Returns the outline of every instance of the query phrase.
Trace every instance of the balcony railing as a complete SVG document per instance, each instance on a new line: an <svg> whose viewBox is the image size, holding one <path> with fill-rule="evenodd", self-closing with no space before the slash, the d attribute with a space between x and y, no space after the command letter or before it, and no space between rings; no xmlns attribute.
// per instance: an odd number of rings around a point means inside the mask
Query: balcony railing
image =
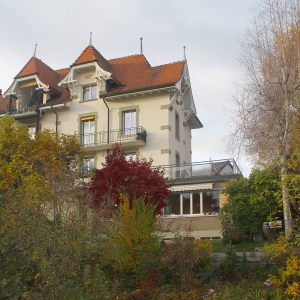
<svg viewBox="0 0 300 300"><path fill-rule="evenodd" d="M26 101L18 102L15 110L12 111L12 114L19 114L30 113L34 113L36 112L36 108L38 105L38 101L36 100L32 100L30 101Z"/></svg>
<svg viewBox="0 0 300 300"><path fill-rule="evenodd" d="M170 180L182 178L190 178L199 177L216 176L237 174L242 175L242 174L234 159L225 159L223 160L218 160L202 162L198 162L186 164L161 166L165 169L165 176Z"/></svg>
<svg viewBox="0 0 300 300"><path fill-rule="evenodd" d="M103 146L114 143L120 143L132 141L140 141L146 144L147 133L145 128L140 126L138 127L134 127L126 129L120 129L116 130L104 131L92 133L81 135L79 137L84 147L93 146Z"/></svg>

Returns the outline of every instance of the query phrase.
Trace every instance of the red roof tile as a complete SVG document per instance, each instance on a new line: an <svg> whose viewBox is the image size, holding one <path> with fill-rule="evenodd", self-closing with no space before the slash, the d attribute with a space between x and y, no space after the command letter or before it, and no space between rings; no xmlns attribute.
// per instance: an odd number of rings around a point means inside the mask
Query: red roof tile
<svg viewBox="0 0 300 300"><path fill-rule="evenodd" d="M7 107L9 103L9 99L8 98L4 98L2 94L0 96L0 114L5 114L7 111ZM14 110L16 107L16 100L14 99L12 99L12 109Z"/></svg>
<svg viewBox="0 0 300 300"><path fill-rule="evenodd" d="M110 65L108 61L99 53L97 49L96 49L91 45L89 45L89 46L85 48L83 52L81 54L73 64L72 66L86 63L88 62L97 61L100 67L105 70L105 71L110 72Z"/></svg>
<svg viewBox="0 0 300 300"><path fill-rule="evenodd" d="M121 86L112 88L105 96L109 96L119 94L126 93L134 91L143 90L173 85L180 80L182 73L184 65L184 61L181 61L169 64L153 67L150 66L144 55L135 55L116 59L108 60L112 67L112 74L121 82Z"/></svg>
<svg viewBox="0 0 300 300"><path fill-rule="evenodd" d="M17 75L15 78L16 79L31 75L36 74L41 81L45 84L49 85L50 87L51 88L57 91L62 92L62 88L58 86L60 75L55 71L47 65L40 60L35 57L32 57L19 73Z"/></svg>
<svg viewBox="0 0 300 300"><path fill-rule="evenodd" d="M169 64L153 67L149 64L144 55L135 55L126 57L107 60L91 45L84 49L84 50L71 67L77 65L95 61L98 63L101 68L111 73L113 79L117 85L113 87L110 91L102 96L110 96L137 91L157 88L171 86L180 80L185 62L181 61ZM49 85L50 89L55 92L52 99L48 101L46 105L66 102L71 100L69 90L58 86L58 82L62 81L71 69L69 68L60 69L55 71L36 57L32 57L18 74L15 78L16 79L31 75L36 74L43 83ZM8 100L0 96L0 112L5 113Z"/></svg>
<svg viewBox="0 0 300 300"><path fill-rule="evenodd" d="M62 69L56 70L56 73L60 74L59 75L59 82L63 80L67 75L69 72L71 68L66 68Z"/></svg>

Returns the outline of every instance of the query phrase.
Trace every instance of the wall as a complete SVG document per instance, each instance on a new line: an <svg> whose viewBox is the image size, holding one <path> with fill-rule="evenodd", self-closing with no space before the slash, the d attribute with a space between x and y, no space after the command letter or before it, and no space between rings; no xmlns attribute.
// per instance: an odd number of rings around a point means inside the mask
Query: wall
<svg viewBox="0 0 300 300"><path fill-rule="evenodd" d="M187 230L191 230L191 236L198 238L202 237L211 238L221 238L221 225L218 216L195 216L191 217L161 217L161 229L165 238L170 238L174 237L174 233L179 232L183 232Z"/></svg>

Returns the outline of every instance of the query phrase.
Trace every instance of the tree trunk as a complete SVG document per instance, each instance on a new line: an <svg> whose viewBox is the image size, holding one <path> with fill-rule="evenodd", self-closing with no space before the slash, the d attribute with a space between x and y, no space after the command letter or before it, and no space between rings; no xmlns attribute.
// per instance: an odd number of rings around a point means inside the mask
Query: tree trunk
<svg viewBox="0 0 300 300"><path fill-rule="evenodd" d="M292 219L290 205L287 193L287 186L285 182L285 178L287 174L286 159L285 153L283 153L281 157L281 179L283 183L282 186L282 191L283 211L284 217L285 233L286 237L290 239L292 236Z"/></svg>

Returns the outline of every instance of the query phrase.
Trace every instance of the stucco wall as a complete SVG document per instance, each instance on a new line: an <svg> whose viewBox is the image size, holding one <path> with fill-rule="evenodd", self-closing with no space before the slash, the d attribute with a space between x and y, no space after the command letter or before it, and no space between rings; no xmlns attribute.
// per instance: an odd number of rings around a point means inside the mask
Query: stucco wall
<svg viewBox="0 0 300 300"><path fill-rule="evenodd" d="M218 216L196 216L192 217L174 217L176 218L168 217L161 217L161 229L163 233L164 233L166 237L173 237L175 232L183 232L187 230L191 230L191 235L195 237L201 237L216 238L221 237L221 224Z"/></svg>

